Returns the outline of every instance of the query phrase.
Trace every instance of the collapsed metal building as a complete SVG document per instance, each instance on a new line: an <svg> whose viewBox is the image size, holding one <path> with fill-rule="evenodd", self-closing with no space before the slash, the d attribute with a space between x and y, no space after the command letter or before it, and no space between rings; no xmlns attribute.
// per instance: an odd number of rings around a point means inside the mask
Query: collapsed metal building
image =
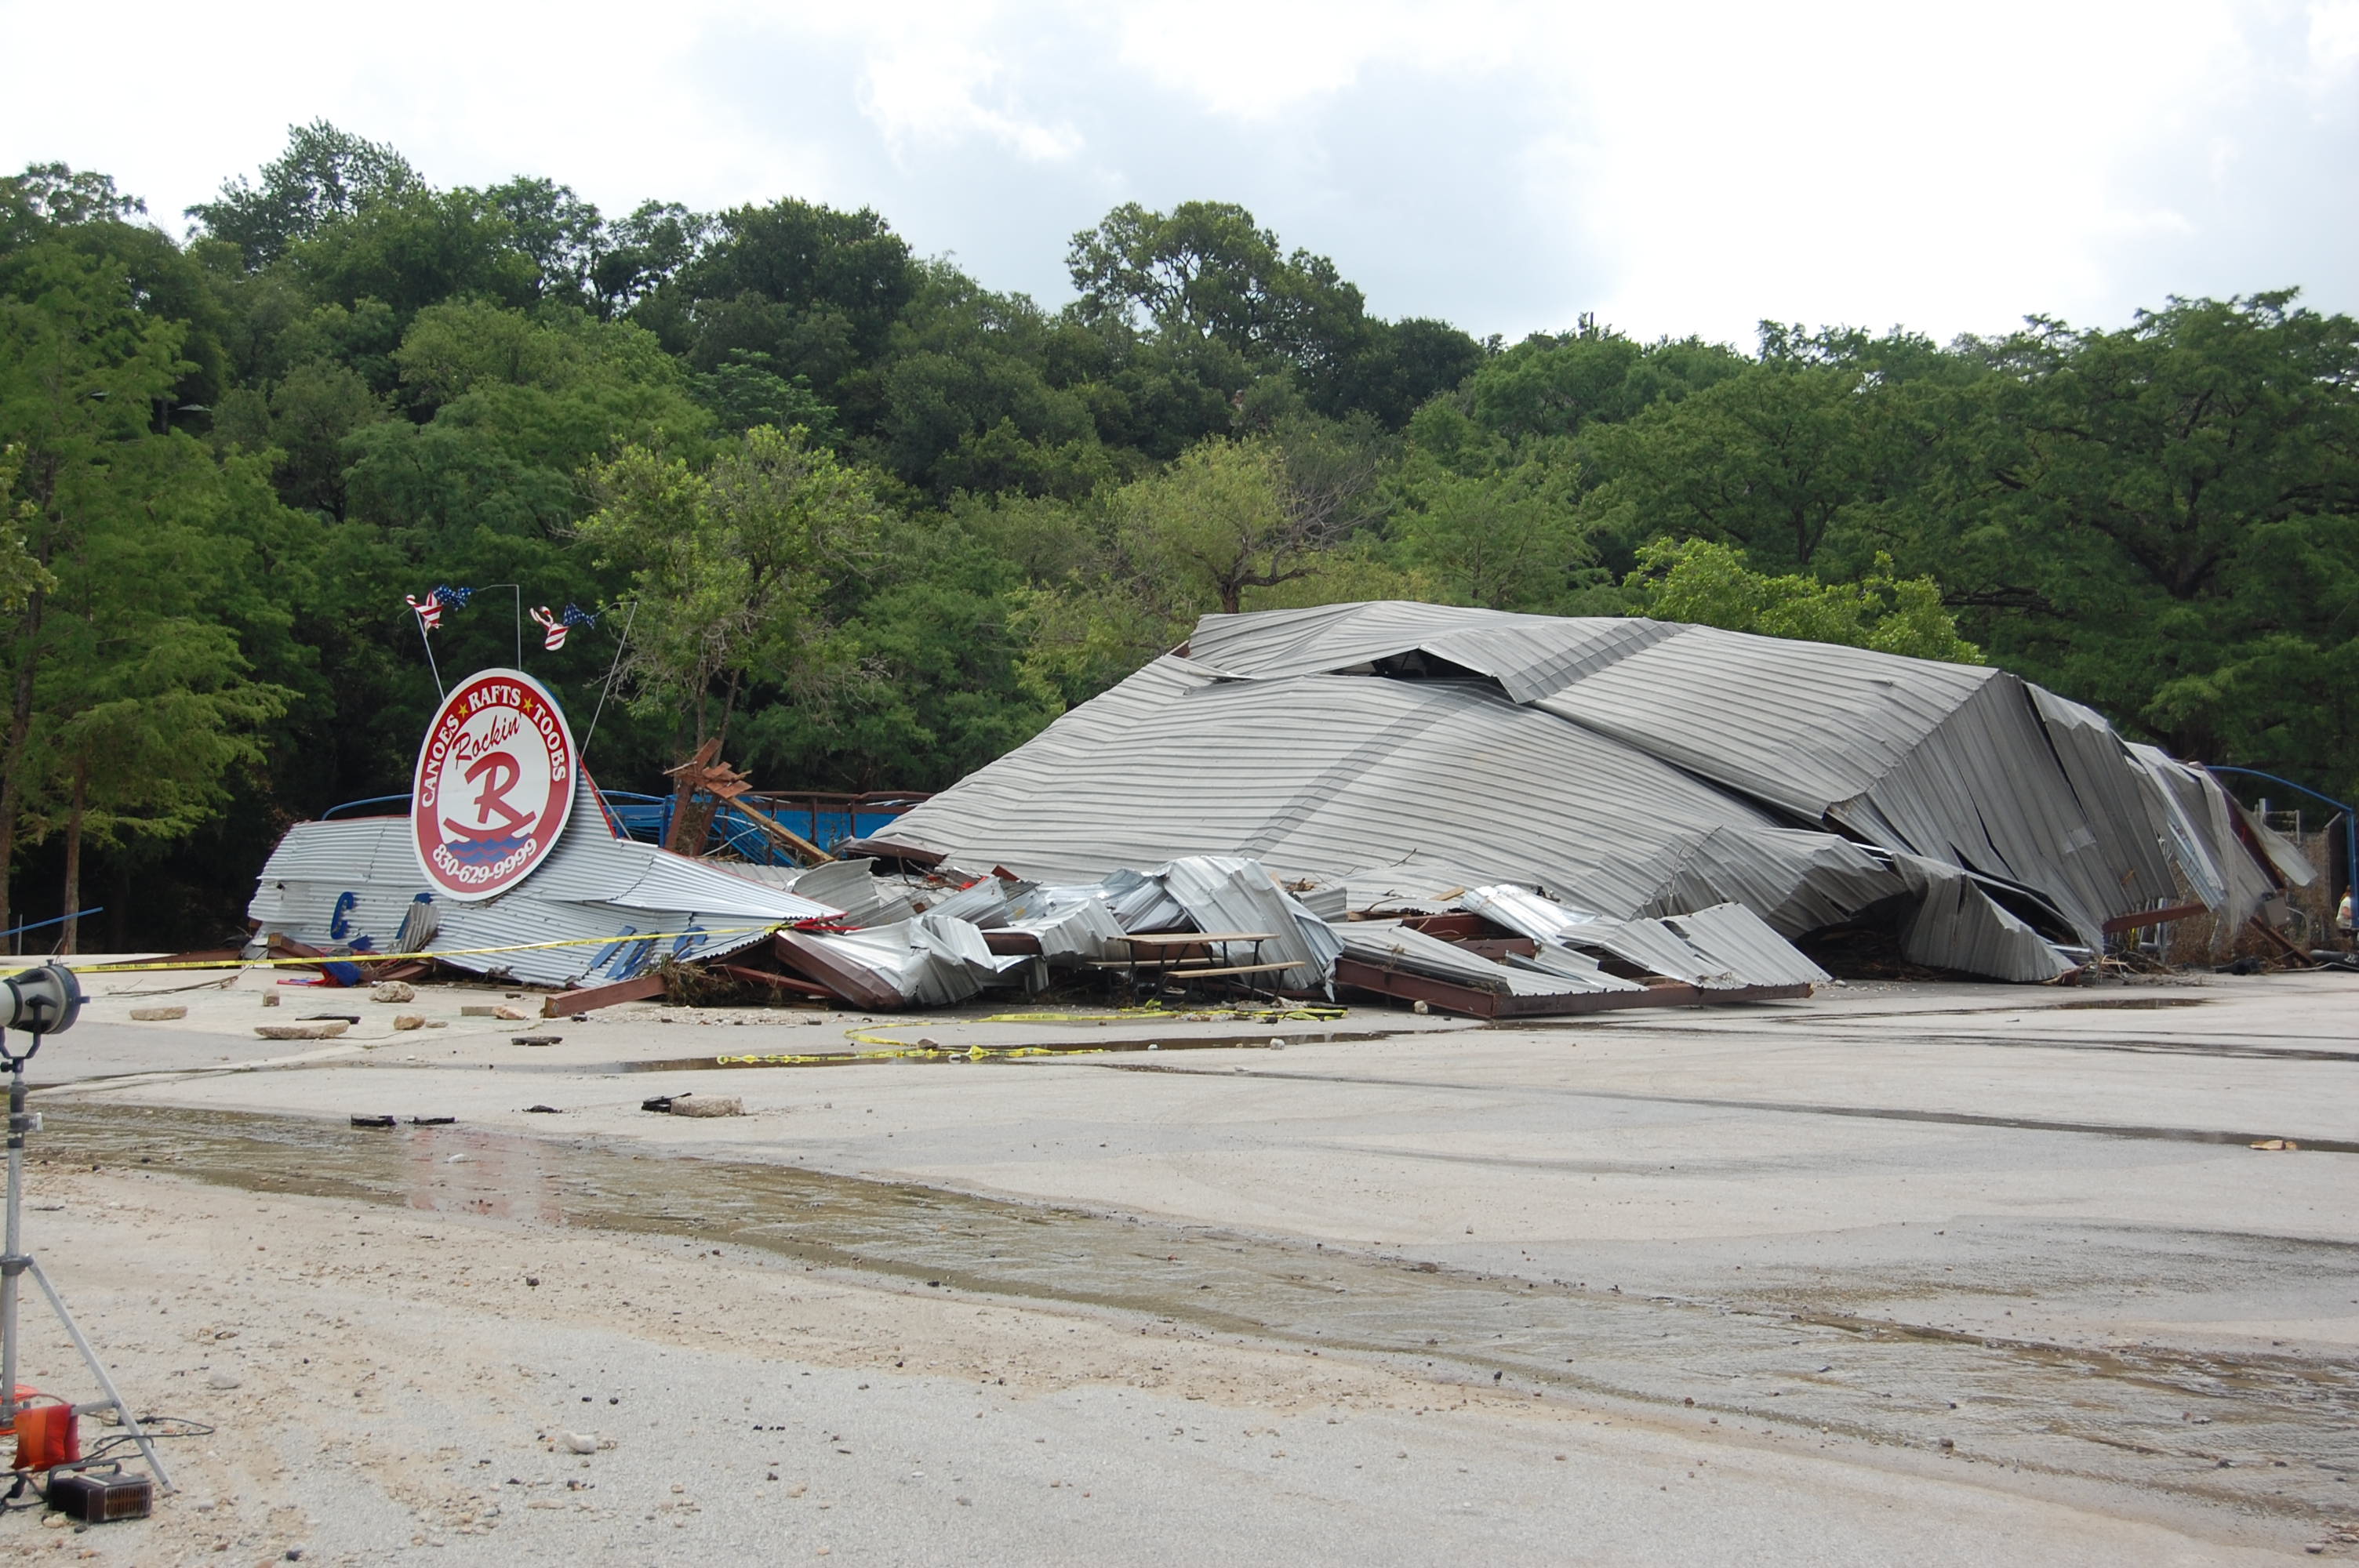
<svg viewBox="0 0 2359 1568"><path fill-rule="evenodd" d="M1827 975L1793 943L1836 929L1884 931L1909 962L2008 980L2049 981L2084 965L2118 934L2207 910L2231 934L2313 872L2202 770L2124 741L2094 712L2000 671L1644 620L1554 618L1382 601L1204 618L1187 644L1058 719L1031 741L813 865L747 864L723 840L701 857L636 841L608 798L580 774L569 824L530 878L495 896L458 901L429 891L403 816L323 820L291 828L265 868L250 912L260 936L321 953L425 955L458 969L564 989L555 1011L658 994L683 965L791 995L875 1008L952 1005L995 987L1037 989L1091 967L1167 979L1332 997L1340 987L1493 1017L1799 994Z"/></svg>
<svg viewBox="0 0 2359 1568"><path fill-rule="evenodd" d="M2114 934L2200 904L2234 933L2286 881L2308 882L2311 870L2201 770L2124 741L2094 712L2002 671L1640 619L1567 619L1397 601L1204 617L1189 642L855 848L911 861L1005 867L1024 877L1068 882L1201 853L1252 856L1315 906L1353 915L1430 912L1487 884L1522 885L1589 917L1672 916L1733 902L1788 939L1861 920L1888 920L1910 961L2014 981L2047 981L2080 965Z"/></svg>

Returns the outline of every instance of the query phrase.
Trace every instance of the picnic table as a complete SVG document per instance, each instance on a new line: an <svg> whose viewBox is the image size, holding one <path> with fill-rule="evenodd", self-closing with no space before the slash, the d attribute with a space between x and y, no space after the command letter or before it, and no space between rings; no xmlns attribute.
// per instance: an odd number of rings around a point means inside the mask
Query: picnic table
<svg viewBox="0 0 2359 1568"><path fill-rule="evenodd" d="M1249 991L1258 992L1249 977L1274 974L1297 967L1293 962L1263 962L1261 945L1276 938L1275 933L1245 931L1142 933L1124 937L1127 957L1100 961L1096 967L1124 969L1132 996L1137 997L1142 977L1158 989L1166 980L1239 979ZM1250 946L1251 962L1235 964L1227 949L1235 946ZM1274 981L1269 988L1274 998L1277 991Z"/></svg>

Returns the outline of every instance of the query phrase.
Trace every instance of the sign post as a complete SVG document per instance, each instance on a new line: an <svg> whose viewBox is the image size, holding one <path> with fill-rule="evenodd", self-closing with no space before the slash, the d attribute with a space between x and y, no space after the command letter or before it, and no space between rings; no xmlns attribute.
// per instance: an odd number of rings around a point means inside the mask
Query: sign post
<svg viewBox="0 0 2359 1568"><path fill-rule="evenodd" d="M412 787L412 842L429 886L440 894L462 903L488 899L516 885L548 857L570 816L579 772L579 752L560 708L549 691L530 676L512 669L489 669L454 684L434 718L420 749Z"/></svg>

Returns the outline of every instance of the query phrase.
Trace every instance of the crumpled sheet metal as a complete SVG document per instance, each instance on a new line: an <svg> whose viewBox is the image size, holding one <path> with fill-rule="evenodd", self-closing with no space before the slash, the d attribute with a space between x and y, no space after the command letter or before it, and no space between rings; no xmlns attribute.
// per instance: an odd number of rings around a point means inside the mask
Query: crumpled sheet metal
<svg viewBox="0 0 2359 1568"><path fill-rule="evenodd" d="M474 903L434 899L438 927L427 948L456 968L529 984L568 988L630 978L668 958L687 961L725 957L765 940L771 925L837 914L835 908L704 862L613 835L586 780L580 786L569 827L545 863L515 890ZM428 890L409 845L407 816L297 824L282 839L261 873L248 913L263 935L280 933L315 947L331 948L363 939L376 952L392 953L410 908ZM473 948L521 949L490 954L460 953Z"/></svg>
<svg viewBox="0 0 2359 1568"><path fill-rule="evenodd" d="M1388 867L1462 869L1473 883L1522 882L1613 918L1658 917L1736 901L1789 938L1900 896L1934 900L1908 927L1911 956L1927 964L2016 979L2070 967L2071 958L1993 898L2039 915L2077 946L2097 946L2105 920L2184 900L2186 886L2220 888L2232 914L2251 853L2212 840L2210 875L2186 873L2188 812L2096 714L2003 672L1648 621L1560 619L1430 605L1380 602L1203 618L1187 646L1060 719L1035 740L898 818L886 837L914 847L1069 881L1197 853L1252 855L1285 880L1330 883Z"/></svg>
<svg viewBox="0 0 2359 1568"><path fill-rule="evenodd" d="M1336 928L1343 954L1383 968L1400 969L1498 994L1536 997L1644 989L1636 983L1593 969L1569 973L1495 963L1455 945L1392 921L1351 922Z"/></svg>
<svg viewBox="0 0 2359 1568"><path fill-rule="evenodd" d="M1259 947L1262 963L1288 963L1293 967L1266 978L1286 988L1328 989L1342 946L1332 926L1279 887L1258 861L1236 856L1184 857L1149 872L1185 911L1198 931L1257 931L1270 935Z"/></svg>
<svg viewBox="0 0 2359 1568"><path fill-rule="evenodd" d="M793 939L789 952L816 947L841 963L866 972L907 1005L940 1008L967 1000L1010 971L1030 965L1030 957L994 955L978 927L963 920L929 911L905 921L843 933L799 933ZM870 1004L885 1005L881 992Z"/></svg>
<svg viewBox="0 0 2359 1568"><path fill-rule="evenodd" d="M1823 983L1829 976L1742 903L1724 903L1690 913L1653 919L1616 920L1556 904L1519 886L1497 885L1468 891L1461 906L1539 944L1542 953L1582 946L1611 955L1649 972L1713 990Z"/></svg>

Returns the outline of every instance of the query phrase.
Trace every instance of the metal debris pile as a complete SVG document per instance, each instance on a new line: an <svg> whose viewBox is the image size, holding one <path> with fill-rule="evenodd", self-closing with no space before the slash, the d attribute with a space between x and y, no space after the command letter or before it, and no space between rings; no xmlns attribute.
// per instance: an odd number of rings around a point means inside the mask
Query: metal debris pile
<svg viewBox="0 0 2359 1568"><path fill-rule="evenodd" d="M322 821L295 827L271 856L250 909L259 937L353 959L413 953L469 973L561 989L552 1011L717 985L868 1009L951 1006L992 990L1038 991L1090 977L1136 995L1209 990L1331 999L1346 990L1488 1018L1796 995L1829 977L1795 944L1823 933L1882 928L1909 962L2017 981L2054 980L2101 961L2110 937L2206 911L2229 935L2315 872L2200 769L2122 740L2096 714L2003 672L1641 620L1564 620L1401 602L1204 617L1190 643L1058 720L1032 741L863 838L786 865L704 857L639 841L584 775L566 833L527 881L495 897L462 903L426 892L403 816ZM744 781L703 752L689 765L724 810ZM696 816L685 777L675 823Z"/></svg>

